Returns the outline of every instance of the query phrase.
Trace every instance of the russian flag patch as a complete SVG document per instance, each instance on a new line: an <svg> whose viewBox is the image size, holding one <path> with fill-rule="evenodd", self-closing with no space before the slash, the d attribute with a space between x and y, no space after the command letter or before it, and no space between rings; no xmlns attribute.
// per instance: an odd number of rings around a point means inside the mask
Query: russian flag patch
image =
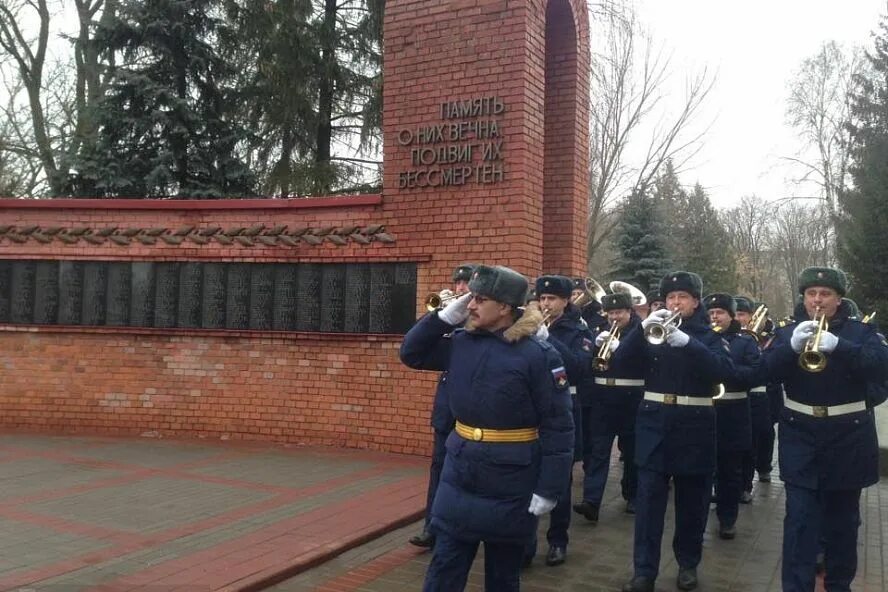
<svg viewBox="0 0 888 592"><path fill-rule="evenodd" d="M554 380L556 384L559 388L566 388L568 385L568 381L566 372L565 368L562 366L551 370Z"/></svg>

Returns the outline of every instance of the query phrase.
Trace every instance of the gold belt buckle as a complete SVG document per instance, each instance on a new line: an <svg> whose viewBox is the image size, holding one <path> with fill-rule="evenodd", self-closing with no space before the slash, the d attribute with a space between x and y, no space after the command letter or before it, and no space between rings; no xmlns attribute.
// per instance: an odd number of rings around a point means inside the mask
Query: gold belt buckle
<svg viewBox="0 0 888 592"><path fill-rule="evenodd" d="M667 405L675 405L677 402L677 396L673 394L664 394L664 396L663 403Z"/></svg>
<svg viewBox="0 0 888 592"><path fill-rule="evenodd" d="M615 386L616 382L616 379L612 378L607 378L606 381L606 385L611 386Z"/></svg>
<svg viewBox="0 0 888 592"><path fill-rule="evenodd" d="M477 442L482 441L483 437L483 430L480 428L474 428L472 436L473 440Z"/></svg>
<svg viewBox="0 0 888 592"><path fill-rule="evenodd" d="M828 407L824 406L813 406L813 415L816 417L828 417Z"/></svg>

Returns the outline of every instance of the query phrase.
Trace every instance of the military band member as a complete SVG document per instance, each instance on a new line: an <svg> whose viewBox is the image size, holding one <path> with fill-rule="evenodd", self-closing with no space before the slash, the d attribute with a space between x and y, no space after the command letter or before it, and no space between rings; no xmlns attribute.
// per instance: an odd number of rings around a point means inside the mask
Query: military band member
<svg viewBox="0 0 888 592"><path fill-rule="evenodd" d="M593 333L599 330L600 327L607 325L607 320L602 314L601 304L596 300L590 300L581 310L581 316ZM572 300L577 298L585 293L586 289L586 278L573 278Z"/></svg>
<svg viewBox="0 0 888 592"><path fill-rule="evenodd" d="M664 299L659 292L659 288L648 292L646 295L648 306L648 315L652 313L665 308L666 304Z"/></svg>
<svg viewBox="0 0 888 592"><path fill-rule="evenodd" d="M619 338L611 340L611 359L606 369L593 367L594 383L590 405L583 409L584 415L583 419L585 450L583 461L584 475L582 502L574 505L574 511L596 524L607 480L614 439L619 436L623 444L624 470L626 487L627 513L633 513L637 483L637 473L634 460L635 417L642 397L644 385L642 359L639 355L633 358L615 355L619 345ZM603 295L602 304L611 325L596 336L595 342L596 352L610 337L610 326L615 323L622 336L642 323L634 313L630 295L625 292Z"/></svg>
<svg viewBox="0 0 888 592"><path fill-rule="evenodd" d="M534 337L543 318L532 305L522 312L528 288L527 279L509 268L478 265L469 283L470 292L440 310L424 316L405 336L400 353L402 361L411 368L448 372L447 395L456 426L447 439L445 461L432 509L431 529L437 539L424 584L424 591L463 590L480 542L485 542L485 589L495 591L518 591L524 548L534 534L538 516L554 509L571 469L574 432L566 371L558 353L551 345Z"/></svg>
<svg viewBox="0 0 888 592"><path fill-rule="evenodd" d="M447 379L446 371L439 378L438 385L436 389L431 417L431 422L434 432L433 452L431 460L425 520L422 532L410 538L409 542L416 546L426 548L434 545L434 537L429 528L432 504L436 493L445 456L444 444L454 425L454 419L451 413L446 395L446 391L443 387ZM456 294L461 296L468 293L468 283L475 265L463 264L456 268L452 275L452 291Z"/></svg>
<svg viewBox="0 0 888 592"><path fill-rule="evenodd" d="M749 391L760 377L759 361L760 355L756 340L740 332L741 326L735 318L736 308L733 296L723 293L715 293L706 297L705 302L713 328L727 344L734 366L734 373L731 379L723 384L724 391L715 402L717 451L716 476L716 511L719 522L719 537L726 540L735 539L740 498L743 487L743 458L751 450L752 442Z"/></svg>
<svg viewBox="0 0 888 592"><path fill-rule="evenodd" d="M762 354L769 379L783 381L786 397L780 420L779 457L781 479L785 482L786 502L783 544L782 583L784 592L808 592L814 590L817 546L824 540L826 556L825 589L831 591L848 591L856 573L860 494L862 489L878 481L878 445L872 410L867 409L865 398L869 384L885 380L888 352L873 327L850 318L848 308L841 300L848 284L842 270L812 266L799 275L798 288L804 299L796 309L793 322L777 329L774 341ZM827 322L826 330L820 331L818 321L823 316Z"/></svg>
<svg viewBox="0 0 888 592"><path fill-rule="evenodd" d="M783 394L782 385L778 382L770 382L766 385L758 385L750 389L749 396L751 417L752 447L744 456L743 465L743 488L740 499L741 504L752 502L753 480L757 471L759 483L769 483L771 479L772 465L775 437L774 426L778 420L783 403ZM737 322L745 329L749 323L753 313L758 306L749 298L742 296L735 296ZM774 323L768 319L762 332L763 341L758 345L763 346L773 333Z"/></svg>
<svg viewBox="0 0 888 592"><path fill-rule="evenodd" d="M660 293L668 308L657 311L625 336L614 356L641 357L645 366L645 392L637 413L635 458L638 470L634 548L634 578L622 588L624 592L652 592L659 571L661 546L670 477L674 486L676 523L673 547L679 568L677 584L682 591L697 588L696 568L702 557L702 542L708 513L716 452L715 417L712 400L715 385L729 380L733 374L733 365L720 337L712 331L701 303L702 281L698 275L684 271L667 274L660 282ZM660 344L654 334L647 339L645 333L663 325L673 311L679 311L681 327L670 326Z"/></svg>
<svg viewBox="0 0 888 592"><path fill-rule="evenodd" d="M580 311L572 302L572 281L568 277L556 275L543 275L535 281L535 289L541 312L549 319L537 336L547 340L561 355L567 374L571 396L575 430L574 449L574 461L582 460L581 407L577 398L578 389L586 389L592 355L592 336L580 315ZM565 563L571 514L571 496L572 474L568 474L563 493L559 498L558 504L551 513L547 539L549 545L545 561L549 567ZM525 557L525 565L529 564L536 552L536 538L528 548Z"/></svg>

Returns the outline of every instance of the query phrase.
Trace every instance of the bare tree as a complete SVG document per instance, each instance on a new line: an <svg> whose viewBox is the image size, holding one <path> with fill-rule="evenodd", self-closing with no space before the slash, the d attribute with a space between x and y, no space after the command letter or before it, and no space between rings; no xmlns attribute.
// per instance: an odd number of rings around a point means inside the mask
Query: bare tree
<svg viewBox="0 0 888 592"><path fill-rule="evenodd" d="M641 28L630 8L607 3L601 10L593 10L592 19L599 41L593 49L591 62L590 159L590 187L587 254L591 270L594 257L617 223L613 211L626 196L646 191L650 187L664 163L671 160L677 170L681 170L700 148L700 141L705 131L690 134L690 125L713 86L715 78L705 69L687 81L684 100L676 111L669 112L665 103L666 87L671 71L670 59ZM638 159L631 158L630 152L641 153Z"/></svg>
<svg viewBox="0 0 888 592"><path fill-rule="evenodd" d="M772 240L772 229L770 223L773 207L757 196L747 196L742 198L741 203L736 207L720 212L720 218L728 234L731 248L737 259L739 286L743 294L758 300L764 300L773 260L767 250Z"/></svg>
<svg viewBox="0 0 888 592"><path fill-rule="evenodd" d="M825 204L813 207L792 201L785 201L774 211L772 239L770 249L783 274L784 279L790 290L790 298L794 297L794 290L799 273L808 266L828 264L831 251L831 237L830 212Z"/></svg>
<svg viewBox="0 0 888 592"><path fill-rule="evenodd" d="M798 154L784 159L800 167L801 173L796 182L814 184L832 216L839 214L839 195L850 183L848 170L851 141L849 125L852 121L851 101L857 77L867 66L863 50L859 47L845 48L833 41L825 42L817 54L804 60L790 84L786 110L788 122L797 130L802 144Z"/></svg>

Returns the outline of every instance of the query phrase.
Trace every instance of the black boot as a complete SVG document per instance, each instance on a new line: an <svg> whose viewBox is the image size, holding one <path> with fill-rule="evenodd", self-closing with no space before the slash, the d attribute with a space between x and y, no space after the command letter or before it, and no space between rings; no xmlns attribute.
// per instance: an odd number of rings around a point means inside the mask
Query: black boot
<svg viewBox="0 0 888 592"><path fill-rule="evenodd" d="M421 533L410 538L409 543L415 546L423 548L430 548L434 546L435 541L435 537L426 527Z"/></svg>
<svg viewBox="0 0 888 592"><path fill-rule="evenodd" d="M636 576L622 587L622 592L654 592L654 580L655 579L643 576Z"/></svg>
<svg viewBox="0 0 888 592"><path fill-rule="evenodd" d="M694 568L680 569L677 578L677 586L680 590L687 591L694 590L698 585L698 581L695 567Z"/></svg>
<svg viewBox="0 0 888 592"><path fill-rule="evenodd" d="M548 550L545 562L547 566L555 566L563 564L566 559L566 548L562 546L551 545Z"/></svg>
<svg viewBox="0 0 888 592"><path fill-rule="evenodd" d="M573 505L573 511L585 517L589 522L597 523L599 518L599 507L587 501L585 501Z"/></svg>

